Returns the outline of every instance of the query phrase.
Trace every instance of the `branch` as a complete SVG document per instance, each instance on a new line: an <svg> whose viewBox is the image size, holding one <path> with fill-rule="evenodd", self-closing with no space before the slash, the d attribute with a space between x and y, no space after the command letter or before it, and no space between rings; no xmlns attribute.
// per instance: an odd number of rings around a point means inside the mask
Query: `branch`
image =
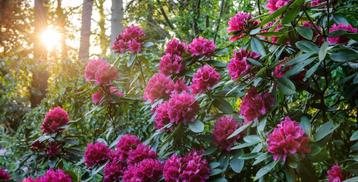
<svg viewBox="0 0 358 182"><path fill-rule="evenodd" d="M159 6L161 12L164 17L165 20L169 27L174 31L175 28L174 27L170 21L164 10L160 1L161 0L157 0L157 2Z"/></svg>
<svg viewBox="0 0 358 182"><path fill-rule="evenodd" d="M219 30L221 19L223 14L223 10L225 5L225 0L222 0L221 2L220 9L219 18L217 20L217 24L214 37L214 42L216 42L217 35Z"/></svg>

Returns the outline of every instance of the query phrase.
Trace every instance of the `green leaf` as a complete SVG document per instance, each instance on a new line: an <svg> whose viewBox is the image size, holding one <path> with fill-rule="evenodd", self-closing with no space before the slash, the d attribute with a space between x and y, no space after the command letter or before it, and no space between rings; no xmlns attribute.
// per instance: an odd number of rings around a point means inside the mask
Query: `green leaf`
<svg viewBox="0 0 358 182"><path fill-rule="evenodd" d="M265 56L266 55L266 51L262 43L259 39L253 37L251 40L250 45L251 45L251 49L256 52L260 54L261 56Z"/></svg>
<svg viewBox="0 0 358 182"><path fill-rule="evenodd" d="M220 163L218 162L213 162L209 163L210 168L212 169L216 168L220 166Z"/></svg>
<svg viewBox="0 0 358 182"><path fill-rule="evenodd" d="M240 173L244 166L244 163L245 161L241 159L235 158L230 161L230 166L233 171L237 173Z"/></svg>
<svg viewBox="0 0 358 182"><path fill-rule="evenodd" d="M217 168L210 171L210 176L214 176L220 174L224 172L222 169Z"/></svg>
<svg viewBox="0 0 358 182"><path fill-rule="evenodd" d="M355 131L350 138L350 141L353 141L358 140L358 131Z"/></svg>
<svg viewBox="0 0 358 182"><path fill-rule="evenodd" d="M133 64L136 58L136 54L132 54L134 53L130 54L130 57L127 63L127 67L131 67Z"/></svg>
<svg viewBox="0 0 358 182"><path fill-rule="evenodd" d="M143 46L147 48L151 47L155 44L152 42L145 42Z"/></svg>
<svg viewBox="0 0 358 182"><path fill-rule="evenodd" d="M244 148L252 146L256 144L257 143L242 143L244 144L240 144L235 146L231 148L231 150L235 150Z"/></svg>
<svg viewBox="0 0 358 182"><path fill-rule="evenodd" d="M311 124L309 118L305 116L302 116L300 122L300 124L303 129L308 136L311 136Z"/></svg>
<svg viewBox="0 0 358 182"><path fill-rule="evenodd" d="M254 179L255 181L261 178L272 170L278 162L279 161L274 161L265 166L260 169L256 174Z"/></svg>
<svg viewBox="0 0 358 182"><path fill-rule="evenodd" d="M274 21L274 19L281 15L288 7L289 6L284 6L277 10L273 13L267 17L262 21L261 20L260 26L263 26L268 23Z"/></svg>
<svg viewBox="0 0 358 182"><path fill-rule="evenodd" d="M316 71L321 63L321 61L319 62L314 65L306 72L304 80L305 79L310 78Z"/></svg>
<svg viewBox="0 0 358 182"><path fill-rule="evenodd" d="M318 46L313 43L309 41L304 40L302 41L295 42L297 43L295 44L301 51L306 52L318 52L319 50Z"/></svg>
<svg viewBox="0 0 358 182"><path fill-rule="evenodd" d="M263 64L258 61L257 61L254 59L249 58L247 59L251 64L259 66L263 66Z"/></svg>
<svg viewBox="0 0 358 182"><path fill-rule="evenodd" d="M244 141L247 143L254 143L255 144L260 142L261 140L261 138L259 136L255 135L249 135L244 137Z"/></svg>
<svg viewBox="0 0 358 182"><path fill-rule="evenodd" d="M195 133L199 133L204 131L204 124L200 121L197 120L197 121L190 123L189 124L189 129Z"/></svg>
<svg viewBox="0 0 358 182"><path fill-rule="evenodd" d="M316 58L317 57L312 57L314 58L308 58L310 59L303 60L295 65L295 66L285 73L285 76L288 77L295 75L299 73L304 70L305 66L306 66L312 63Z"/></svg>
<svg viewBox="0 0 358 182"><path fill-rule="evenodd" d="M320 48L319 53L319 60L321 61L325 59L327 52L329 46L327 42L324 42Z"/></svg>
<svg viewBox="0 0 358 182"><path fill-rule="evenodd" d="M278 79L278 83L279 89L284 95L291 95L296 93L296 89L294 83L287 78L283 77L285 78L282 78Z"/></svg>
<svg viewBox="0 0 358 182"><path fill-rule="evenodd" d="M334 61L338 62L342 62L357 61L358 55L358 53L351 49L345 48L343 49L339 49L334 52L330 54L331 59Z"/></svg>
<svg viewBox="0 0 358 182"><path fill-rule="evenodd" d="M288 24L292 23L290 22L293 21L300 11L300 9L299 8L291 7L290 7L287 12L285 16L283 17L282 22L283 25Z"/></svg>
<svg viewBox="0 0 358 182"><path fill-rule="evenodd" d="M243 131L248 127L249 127L251 123L246 123L248 124L243 125L239 128L234 131L227 139L230 139L241 133Z"/></svg>
<svg viewBox="0 0 358 182"><path fill-rule="evenodd" d="M294 58L285 64L286 66L290 65L293 65L301 62L307 59L314 54L311 52L309 53L302 54Z"/></svg>
<svg viewBox="0 0 358 182"><path fill-rule="evenodd" d="M228 114L234 113L234 111L230 103L228 103L225 99L217 97L213 102L213 105L218 109L223 112L223 113Z"/></svg>
<svg viewBox="0 0 358 182"><path fill-rule="evenodd" d="M358 177L353 177L348 179L347 179L342 182L357 182L358 181Z"/></svg>
<svg viewBox="0 0 358 182"><path fill-rule="evenodd" d="M215 182L228 182L228 181L225 177L222 177L218 178L212 181Z"/></svg>
<svg viewBox="0 0 358 182"><path fill-rule="evenodd" d="M263 153L261 154L257 157L256 158L256 159L253 164L254 165L256 165L262 162L270 157L271 156L266 153Z"/></svg>
<svg viewBox="0 0 358 182"><path fill-rule="evenodd" d="M318 127L317 131L315 135L315 141L319 141L326 137L328 135L332 133L338 126L339 125L335 126L332 121L329 121L325 123Z"/></svg>
<svg viewBox="0 0 358 182"><path fill-rule="evenodd" d="M313 36L313 32L311 28L305 27L296 27L295 29L298 33L300 35L306 39L311 40L312 40Z"/></svg>
<svg viewBox="0 0 358 182"><path fill-rule="evenodd" d="M241 154L239 157L239 159L243 159L244 160L256 158L258 154L256 153L249 153L247 154Z"/></svg>

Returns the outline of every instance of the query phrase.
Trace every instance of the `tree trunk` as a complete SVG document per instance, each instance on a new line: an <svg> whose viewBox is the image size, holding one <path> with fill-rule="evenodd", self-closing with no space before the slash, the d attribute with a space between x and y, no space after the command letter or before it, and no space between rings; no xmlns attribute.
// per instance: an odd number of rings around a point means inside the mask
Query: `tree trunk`
<svg viewBox="0 0 358 182"><path fill-rule="evenodd" d="M97 9L98 7L99 14L99 18L98 25L100 30L99 33L99 40L101 51L101 55L106 55L108 46L108 39L105 33L106 31L105 23L105 19L104 4L105 0L97 0L96 3Z"/></svg>
<svg viewBox="0 0 358 182"><path fill-rule="evenodd" d="M39 38L42 31L46 28L47 24L47 16L48 12L47 8L48 0L34 0L34 11L35 31L33 39L34 41L34 59L36 63L32 72L32 80L31 84L30 97L31 107L35 107L39 105L46 94L47 86L47 82L49 75L47 71L46 59L47 57L47 50L42 44Z"/></svg>
<svg viewBox="0 0 358 182"><path fill-rule="evenodd" d="M111 20L111 28L110 45L112 46L116 38L122 30L123 28L122 19L123 21L123 1L121 0L112 0L112 5L111 9L112 13Z"/></svg>
<svg viewBox="0 0 358 182"><path fill-rule="evenodd" d="M81 61L89 59L90 36L91 34L91 18L92 14L93 0L85 0L83 1L82 20L81 30L80 43L79 54L79 58Z"/></svg>

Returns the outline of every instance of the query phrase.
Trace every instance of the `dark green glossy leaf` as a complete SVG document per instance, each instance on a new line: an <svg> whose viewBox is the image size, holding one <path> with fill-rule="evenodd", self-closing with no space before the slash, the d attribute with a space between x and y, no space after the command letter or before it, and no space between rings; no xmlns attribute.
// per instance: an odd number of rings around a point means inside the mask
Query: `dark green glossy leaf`
<svg viewBox="0 0 358 182"><path fill-rule="evenodd" d="M243 131L248 127L249 127L251 123L246 123L248 124L243 125L239 128L234 131L227 139L230 139L241 133Z"/></svg>
<svg viewBox="0 0 358 182"><path fill-rule="evenodd" d="M260 169L256 174L254 179L255 181L261 178L272 170L278 162L279 161L274 161L265 166Z"/></svg>
<svg viewBox="0 0 358 182"><path fill-rule="evenodd" d="M229 114L234 113L234 111L230 103L228 103L225 99L217 97L213 102L213 105L218 109L224 113Z"/></svg>
<svg viewBox="0 0 358 182"><path fill-rule="evenodd" d="M262 56L265 56L266 55L266 51L263 44L262 43L259 39L253 37L250 42L251 48L254 51L258 53Z"/></svg>
<svg viewBox="0 0 358 182"><path fill-rule="evenodd" d="M240 173L244 166L244 163L245 161L241 159L235 158L230 161L230 166L233 171L237 173Z"/></svg>
<svg viewBox="0 0 358 182"><path fill-rule="evenodd" d="M301 51L306 52L318 52L319 50L318 46L313 43L309 41L303 40L304 41L300 41L296 42L296 45Z"/></svg>
<svg viewBox="0 0 358 182"><path fill-rule="evenodd" d="M306 39L311 40L312 40L313 36L313 30L311 28L305 27L297 27L295 28L299 35L300 35Z"/></svg>
<svg viewBox="0 0 358 182"><path fill-rule="evenodd" d="M189 124L189 129L195 133L199 133L204 131L204 124L200 121L197 120L197 121L190 123Z"/></svg>

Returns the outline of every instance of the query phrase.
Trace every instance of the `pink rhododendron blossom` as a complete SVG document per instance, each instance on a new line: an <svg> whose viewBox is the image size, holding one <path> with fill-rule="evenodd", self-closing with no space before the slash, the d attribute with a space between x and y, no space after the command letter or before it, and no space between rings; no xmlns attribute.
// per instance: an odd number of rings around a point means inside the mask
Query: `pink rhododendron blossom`
<svg viewBox="0 0 358 182"><path fill-rule="evenodd" d="M110 83L118 77L118 73L115 67L114 67L108 63L104 63L106 64L100 64L97 68L97 70L95 74L95 80L96 84L101 85L109 84Z"/></svg>
<svg viewBox="0 0 358 182"><path fill-rule="evenodd" d="M342 182L344 180L344 176L343 172L341 168L338 164L333 165L327 172L328 180L328 182Z"/></svg>
<svg viewBox="0 0 358 182"><path fill-rule="evenodd" d="M40 140L35 140L37 141L32 142L30 149L34 152L37 152L41 151L46 147L44 143L39 141Z"/></svg>
<svg viewBox="0 0 358 182"><path fill-rule="evenodd" d="M271 36L271 42L274 43L278 43L279 37L275 36ZM274 32L279 32L282 28L282 24L280 24L276 26L274 30ZM287 43L289 42L288 40Z"/></svg>
<svg viewBox="0 0 358 182"><path fill-rule="evenodd" d="M145 159L138 164L134 166L131 166L124 172L123 179L124 182L155 182L159 181L162 175L162 171L163 167L160 161L159 160L151 159Z"/></svg>
<svg viewBox="0 0 358 182"><path fill-rule="evenodd" d="M168 99L173 90L174 86L174 82L170 78L163 74L159 73L158 73L154 75L153 76L149 81L144 91L144 99L148 100L152 103L157 99Z"/></svg>
<svg viewBox="0 0 358 182"><path fill-rule="evenodd" d="M136 149L139 144L141 143L140 139L136 136L134 135L126 134L121 137L116 146L116 150L118 151L121 156L122 154L122 160L125 159L127 159L128 155L132 150Z"/></svg>
<svg viewBox="0 0 358 182"><path fill-rule="evenodd" d="M43 176L38 178L39 179L35 179L36 182L72 182L72 181L71 177L62 170L60 169L54 170L56 169L49 169Z"/></svg>
<svg viewBox="0 0 358 182"><path fill-rule="evenodd" d="M101 90L99 90L93 94L92 95L92 103L96 105L100 104L100 102L101 102L103 98L102 94L103 94Z"/></svg>
<svg viewBox="0 0 358 182"><path fill-rule="evenodd" d="M56 133L62 131L61 127L66 125L69 121L68 113L60 107L54 107L47 113L41 127L42 132L48 134Z"/></svg>
<svg viewBox="0 0 358 182"><path fill-rule="evenodd" d="M233 42L242 38L246 35L248 35L250 31L256 27L259 23L259 21L255 20L253 20L251 14L244 12L240 12L235 15L236 16L231 17L229 21L228 22L229 27L227 28L227 32L233 35L229 40Z"/></svg>
<svg viewBox="0 0 358 182"><path fill-rule="evenodd" d="M291 0L268 0L266 6L269 10L270 13L272 13L284 6L291 2Z"/></svg>
<svg viewBox="0 0 358 182"><path fill-rule="evenodd" d="M192 82L191 89L194 94L203 93L208 90L209 90L216 84L220 81L220 74L212 67L208 65L204 65L203 67L199 68L193 76Z"/></svg>
<svg viewBox="0 0 358 182"><path fill-rule="evenodd" d="M284 77L285 73L289 70L289 67L282 64L277 65L274 69L273 74L276 78L280 78Z"/></svg>
<svg viewBox="0 0 358 182"><path fill-rule="evenodd" d="M168 102L164 102L157 107L155 111L156 113L154 120L156 129L160 129L162 128L169 123L170 123L170 119L168 113L168 111L169 107Z"/></svg>
<svg viewBox="0 0 358 182"><path fill-rule="evenodd" d="M88 144L85 152L84 155L85 162L86 166L90 168L96 165L98 165L102 164L108 160L109 158L110 150L105 143L97 142L93 144Z"/></svg>
<svg viewBox="0 0 358 182"><path fill-rule="evenodd" d="M120 35L119 34L112 46L113 51L119 53L123 53L127 51L129 51L133 53L136 53L141 52L142 44L145 35L143 30L139 27L134 25L131 25L124 29Z"/></svg>
<svg viewBox="0 0 358 182"><path fill-rule="evenodd" d="M139 144L135 149L130 151L128 155L127 161L128 165L133 165L138 163L145 159L155 159L157 158L157 154L148 146L143 144Z"/></svg>
<svg viewBox="0 0 358 182"><path fill-rule="evenodd" d="M173 94L171 98L169 99L168 104L169 105L168 114L171 122L177 124L181 122L185 123L186 124L193 121L194 120L196 115L199 110L199 105L194 96L188 93L184 92L180 94Z"/></svg>
<svg viewBox="0 0 358 182"><path fill-rule="evenodd" d="M21 181L24 182L37 182L36 179L34 179L30 177L26 178L25 178Z"/></svg>
<svg viewBox="0 0 358 182"><path fill-rule="evenodd" d="M163 175L166 182L180 181L193 182L202 182L207 181L209 177L210 169L207 162L203 157L201 153L202 152L194 151L190 152L190 153L183 157L179 157L174 154L173 156L172 156L165 162L163 170Z"/></svg>
<svg viewBox="0 0 358 182"><path fill-rule="evenodd" d="M11 177L10 175L5 169L1 168L0 169L0 181L9 181Z"/></svg>
<svg viewBox="0 0 358 182"><path fill-rule="evenodd" d="M178 74L184 70L185 65L184 61L180 55L174 54L170 54L166 53L161 59L159 67L161 73L166 74L164 75Z"/></svg>
<svg viewBox="0 0 358 182"><path fill-rule="evenodd" d="M165 53L168 54L172 54L181 55L185 52L186 52L187 49L187 45L183 42L182 42L179 40L175 38L174 38L168 42L166 46Z"/></svg>
<svg viewBox="0 0 358 182"><path fill-rule="evenodd" d="M229 63L227 67L228 69L229 74L233 80L235 80L242 76L246 75L249 71L251 67L251 65L248 61L248 58L252 59L257 60L261 57L260 56L258 53L250 51L243 49L241 49L237 51L234 51L234 55L233 58L231 58Z"/></svg>
<svg viewBox="0 0 358 182"><path fill-rule="evenodd" d="M277 126L268 137L268 152L274 155L274 160L278 160L281 159L285 161L288 155L293 155L297 153L301 153L302 154L310 152L309 145L308 147L309 139L301 127L297 122L292 120L288 117L285 117L283 121L279 124Z"/></svg>
<svg viewBox="0 0 358 182"><path fill-rule="evenodd" d="M352 25L346 25L342 23L338 24L333 24L329 29L329 33L332 33L338 31L345 31L351 33L356 33L358 30L357 28L352 27ZM328 39L329 43L334 44L344 44L348 43L349 39L348 37L341 35L343 36L334 36L328 37Z"/></svg>
<svg viewBox="0 0 358 182"><path fill-rule="evenodd" d="M62 145L60 143L56 142L49 142L46 149L46 154L50 157L55 157L60 155L62 151Z"/></svg>
<svg viewBox="0 0 358 182"><path fill-rule="evenodd" d="M112 161L108 163L107 163L103 170L104 177L103 180L105 182L110 182L119 181L123 173L126 168L126 164L122 161Z"/></svg>
<svg viewBox="0 0 358 182"><path fill-rule="evenodd" d="M216 45L215 45L214 41L206 39L202 37L200 37L193 39L193 41L189 44L188 48L192 56L199 56L197 57L204 56L209 56L214 53L216 49Z"/></svg>
<svg viewBox="0 0 358 182"><path fill-rule="evenodd" d="M94 81L95 79L95 75L97 71L100 66L100 65L104 64L108 64L107 63L104 59L92 59L94 60L90 60L87 64L85 68L84 75L86 81Z"/></svg>
<svg viewBox="0 0 358 182"><path fill-rule="evenodd" d="M232 145L240 136L241 135L238 135L230 139L226 139L239 127L239 124L237 120L230 116L223 116L219 118L215 124L213 132L214 140L215 143L220 149L229 151Z"/></svg>
<svg viewBox="0 0 358 182"><path fill-rule="evenodd" d="M256 88L251 88L247 93L243 99L240 106L240 113L244 118L245 123L247 123L259 118L263 116L270 110L274 103L274 97L269 93L267 93L261 94L257 92Z"/></svg>
<svg viewBox="0 0 358 182"><path fill-rule="evenodd" d="M312 0L311 3L311 7L314 7L320 5L322 3L327 1L323 0Z"/></svg>
<svg viewBox="0 0 358 182"><path fill-rule="evenodd" d="M174 85L174 92L180 94L178 93L184 92L189 90L188 86L185 84L185 80L181 79L180 79L176 81Z"/></svg>
<svg viewBox="0 0 358 182"><path fill-rule="evenodd" d="M183 161L182 157L180 157L174 154L168 159L166 161L164 165L163 171L163 175L166 182L176 182L180 181L180 177L182 170L182 165Z"/></svg>
<svg viewBox="0 0 358 182"><path fill-rule="evenodd" d="M315 25L308 21L307 21L303 23L303 27L309 28L312 29L313 33L313 38L316 44L321 45L324 41L324 37L321 35L320 34L322 31L321 27L320 27L317 25Z"/></svg>

